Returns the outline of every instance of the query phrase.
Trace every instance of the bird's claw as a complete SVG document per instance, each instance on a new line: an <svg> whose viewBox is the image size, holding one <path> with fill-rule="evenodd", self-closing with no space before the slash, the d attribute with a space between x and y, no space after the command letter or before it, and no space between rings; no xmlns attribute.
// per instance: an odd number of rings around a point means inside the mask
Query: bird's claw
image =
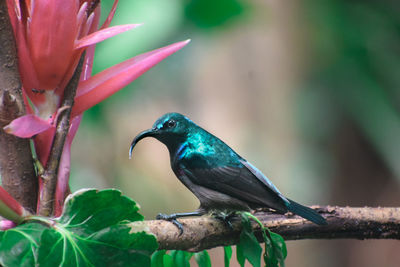
<svg viewBox="0 0 400 267"><path fill-rule="evenodd" d="M163 214L164 213L159 213L158 215L157 213L156 219L159 220L171 220L171 215ZM176 217L172 218L175 219L176 219Z"/></svg>
<svg viewBox="0 0 400 267"><path fill-rule="evenodd" d="M175 219L171 220L172 223L176 226L177 226L177 227L180 231L179 237L180 236L183 234L184 229L182 224Z"/></svg>
<svg viewBox="0 0 400 267"><path fill-rule="evenodd" d="M229 220L224 220L224 222L229 229L232 230L233 230L233 226L230 220L228 219Z"/></svg>
<svg viewBox="0 0 400 267"><path fill-rule="evenodd" d="M219 220L223 222L230 230L234 230L233 225L231 221L231 219L236 215L233 211L232 213L226 214L224 213L214 214L214 217Z"/></svg>
<svg viewBox="0 0 400 267"><path fill-rule="evenodd" d="M157 220L164 220L172 222L179 230L180 232L179 236L181 236L182 235L184 230L183 226L179 221L178 223L176 214L166 215L168 214L159 213L156 217Z"/></svg>

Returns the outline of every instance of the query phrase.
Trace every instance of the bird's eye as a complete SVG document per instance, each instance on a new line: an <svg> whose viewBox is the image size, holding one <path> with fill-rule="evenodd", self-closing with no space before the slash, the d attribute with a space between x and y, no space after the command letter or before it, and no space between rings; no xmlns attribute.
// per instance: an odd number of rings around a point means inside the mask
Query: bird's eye
<svg viewBox="0 0 400 267"><path fill-rule="evenodd" d="M168 128L172 128L175 127L176 123L176 121L172 119L171 119L166 122L168 123L166 123Z"/></svg>

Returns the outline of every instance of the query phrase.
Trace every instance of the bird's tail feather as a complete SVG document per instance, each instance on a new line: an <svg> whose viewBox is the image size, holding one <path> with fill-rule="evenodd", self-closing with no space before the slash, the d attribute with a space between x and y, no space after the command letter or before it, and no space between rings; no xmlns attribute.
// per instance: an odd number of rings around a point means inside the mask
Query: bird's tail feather
<svg viewBox="0 0 400 267"><path fill-rule="evenodd" d="M325 219L313 209L310 208L302 205L294 201L290 200L288 201L291 202L287 204L287 206L288 210L295 214L296 214L306 219L319 225L326 225L327 223Z"/></svg>

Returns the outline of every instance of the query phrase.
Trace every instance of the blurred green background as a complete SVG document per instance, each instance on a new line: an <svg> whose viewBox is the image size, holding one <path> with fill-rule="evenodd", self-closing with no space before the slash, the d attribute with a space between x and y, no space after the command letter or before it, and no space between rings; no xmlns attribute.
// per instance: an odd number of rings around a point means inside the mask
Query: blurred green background
<svg viewBox="0 0 400 267"><path fill-rule="evenodd" d="M400 206L400 65L400 2L371 0L282 1L262 0L120 0L113 24L144 23L141 27L97 45L94 71L98 72L135 55L175 42L191 38L191 43L122 90L86 113L72 148L72 164L71 185L73 190L83 187L116 187L140 203L142 213L150 220L159 212L167 213L191 211L199 205L195 198L174 176L169 165L169 156L165 147L154 139L147 139L135 148L133 160L128 160L128 151L132 138L139 132L150 127L159 116L167 112L176 111L184 114L225 141L240 154L262 170L285 195L304 204L363 206ZM287 266L400 266L400 241L308 240L288 242ZM221 248L211 250L214 266L222 266L223 256ZM103 0L103 15L107 14L113 1Z"/></svg>

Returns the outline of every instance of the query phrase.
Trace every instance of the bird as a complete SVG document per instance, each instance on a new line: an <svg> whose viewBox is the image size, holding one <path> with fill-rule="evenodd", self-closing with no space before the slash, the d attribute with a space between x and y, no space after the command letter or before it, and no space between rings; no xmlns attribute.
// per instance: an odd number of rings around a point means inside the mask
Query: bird
<svg viewBox="0 0 400 267"><path fill-rule="evenodd" d="M263 173L236 152L220 139L196 124L184 115L177 113L167 113L156 120L152 128L141 132L133 139L129 151L129 158L132 158L133 149L139 141L147 137L152 137L163 143L169 151L171 168L178 179L198 198L200 205L198 209L192 212L170 214L170 215L159 213L156 218L171 221L183 232L183 228L176 218L192 216L199 216L217 211L232 214L238 211L249 211L259 208L268 208L277 213L284 214L289 211L319 225L327 225L326 220L315 210L300 204L284 196Z"/></svg>

